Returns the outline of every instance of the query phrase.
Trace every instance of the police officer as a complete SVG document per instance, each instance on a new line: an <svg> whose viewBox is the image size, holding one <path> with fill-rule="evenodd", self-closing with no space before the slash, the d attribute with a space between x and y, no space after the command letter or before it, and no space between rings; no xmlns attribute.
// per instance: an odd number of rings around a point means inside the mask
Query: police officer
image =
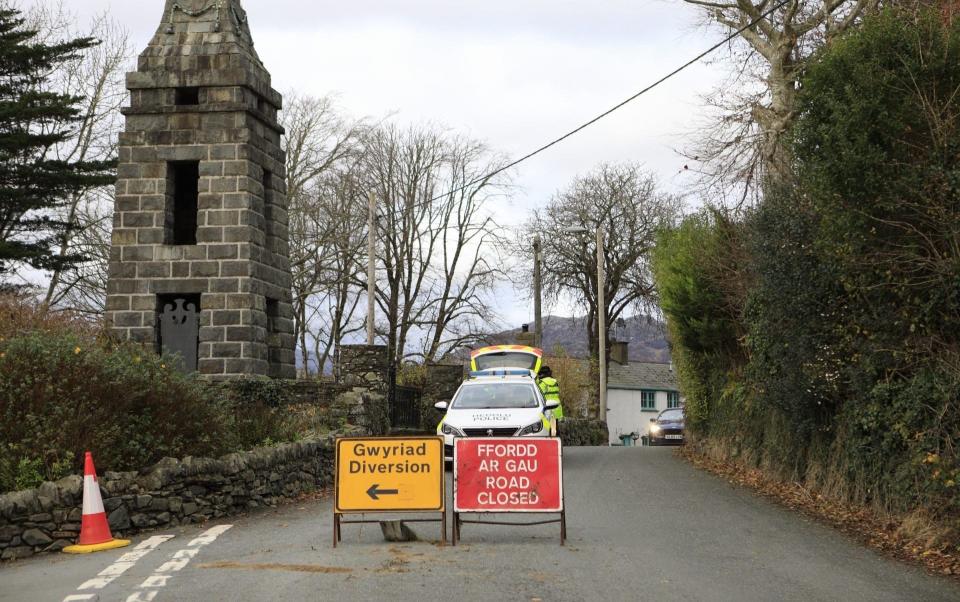
<svg viewBox="0 0 960 602"><path fill-rule="evenodd" d="M552 376L552 372L550 366L543 366L539 371L537 380L538 386L546 401L555 401L560 404L560 387L558 381ZM551 411L551 434L556 436L557 432L557 422L563 418L563 413L562 406L558 406L557 408Z"/></svg>

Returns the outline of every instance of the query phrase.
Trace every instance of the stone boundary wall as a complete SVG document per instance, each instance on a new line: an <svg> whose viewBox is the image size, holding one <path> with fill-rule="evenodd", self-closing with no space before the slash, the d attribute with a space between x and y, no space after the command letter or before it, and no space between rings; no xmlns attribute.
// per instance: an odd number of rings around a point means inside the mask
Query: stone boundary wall
<svg viewBox="0 0 960 602"><path fill-rule="evenodd" d="M333 434L321 439L287 444L240 453L229 454L218 459L187 457L181 460L166 458L149 468L138 472L107 472L99 477L101 492L113 536L128 536L145 530L160 529L201 522L277 503L331 485L334 473L334 440L339 435ZM5 560L27 557L40 552L58 551L75 542L81 528L82 504L82 477L75 475L53 482L43 483L39 488L0 495L0 559ZM353 428L342 435L360 435L363 431Z"/></svg>
<svg viewBox="0 0 960 602"><path fill-rule="evenodd" d="M447 364L431 364L426 367L426 374L421 401L421 430L425 433L434 434L439 423L443 417L444 413L435 409L434 404L439 401L451 401L454 395L464 380L466 372L462 364L451 365Z"/></svg>

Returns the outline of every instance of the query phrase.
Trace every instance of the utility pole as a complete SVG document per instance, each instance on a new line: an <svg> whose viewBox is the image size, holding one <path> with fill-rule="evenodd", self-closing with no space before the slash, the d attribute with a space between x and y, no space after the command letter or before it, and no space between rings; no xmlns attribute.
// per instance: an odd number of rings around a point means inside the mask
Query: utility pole
<svg viewBox="0 0 960 602"><path fill-rule="evenodd" d="M368 221L368 270L367 274L368 282L367 335L367 344L371 346L375 343L374 333L376 277L376 199L374 193L369 194L368 206L369 210Z"/></svg>
<svg viewBox="0 0 960 602"><path fill-rule="evenodd" d="M598 343L599 349L599 375L600 379L599 402L599 420L605 423L607 412L607 392L606 347L605 283L606 279L605 269L603 232L599 224L596 233L597 251L598 307L597 307L599 331Z"/></svg>
<svg viewBox="0 0 960 602"><path fill-rule="evenodd" d="M538 348L542 348L543 342L542 302L542 282L541 261L542 257L541 246L542 242L540 236L538 235L534 237L533 245L534 251L534 283L535 339L534 346Z"/></svg>

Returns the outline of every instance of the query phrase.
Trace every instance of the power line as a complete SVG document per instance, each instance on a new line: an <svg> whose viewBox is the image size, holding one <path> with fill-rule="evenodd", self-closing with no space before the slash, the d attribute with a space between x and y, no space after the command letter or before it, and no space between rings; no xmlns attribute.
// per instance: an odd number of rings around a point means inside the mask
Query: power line
<svg viewBox="0 0 960 602"><path fill-rule="evenodd" d="M576 128L514 161L469 182L458 188L454 189L425 201L424 204L431 203L450 195L455 194L506 171L523 163L571 137L601 120L642 96L708 56L763 20L793 0L783 0L746 25L735 31L719 42L653 83L621 102Z"/></svg>

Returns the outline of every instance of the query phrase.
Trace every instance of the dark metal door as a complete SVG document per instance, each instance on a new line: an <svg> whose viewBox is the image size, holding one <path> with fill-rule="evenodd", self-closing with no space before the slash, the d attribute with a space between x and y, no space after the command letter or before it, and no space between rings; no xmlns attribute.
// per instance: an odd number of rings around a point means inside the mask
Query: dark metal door
<svg viewBox="0 0 960 602"><path fill-rule="evenodd" d="M391 398L390 409L391 427L397 429L419 429L421 425L421 414L420 410L421 396L421 390L409 387L395 386Z"/></svg>
<svg viewBox="0 0 960 602"><path fill-rule="evenodd" d="M159 338L160 348L163 353L177 356L177 369L186 372L196 372L198 364L197 358L198 353L200 310L197 300L184 297L173 297L162 301L158 318L159 326Z"/></svg>

